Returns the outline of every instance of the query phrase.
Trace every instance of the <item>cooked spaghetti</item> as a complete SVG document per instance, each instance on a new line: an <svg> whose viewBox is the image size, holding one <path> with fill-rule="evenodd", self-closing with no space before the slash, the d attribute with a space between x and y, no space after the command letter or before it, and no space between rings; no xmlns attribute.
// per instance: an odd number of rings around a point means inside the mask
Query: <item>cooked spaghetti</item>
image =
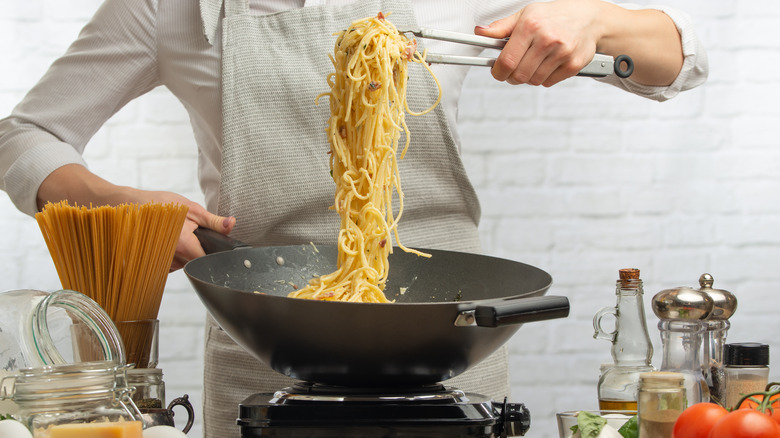
<svg viewBox="0 0 780 438"><path fill-rule="evenodd" d="M115 323L130 321L153 320L157 318L164 288L188 207L183 205L154 203L91 207L69 205L67 201L48 203L36 218L53 261L63 288L80 292L96 301ZM123 324L120 331L125 345L129 363L133 362L139 367L144 367L145 352L152 335L139 325Z"/></svg>
<svg viewBox="0 0 780 438"><path fill-rule="evenodd" d="M341 220L338 242L337 271L312 280L307 287L289 294L296 298L361 302L389 302L383 293L388 273L388 256L392 252L393 240L402 250L424 256L428 255L401 245L396 228L403 212L403 199L398 164L409 145L410 137L404 114L421 115L430 111L440 102L441 90L439 85L439 97L431 107L421 112L414 112L409 109L406 97L409 61L420 63L433 75L422 54L417 51L416 41L407 39L380 13L376 16L352 22L348 30L339 32L331 60L336 70L327 77L331 92L321 95L329 97L331 114L327 129L330 146L330 168L336 185L335 202L331 208L337 210ZM404 150L398 155L398 142L403 131L406 139ZM393 212L393 190L398 196L398 213Z"/></svg>

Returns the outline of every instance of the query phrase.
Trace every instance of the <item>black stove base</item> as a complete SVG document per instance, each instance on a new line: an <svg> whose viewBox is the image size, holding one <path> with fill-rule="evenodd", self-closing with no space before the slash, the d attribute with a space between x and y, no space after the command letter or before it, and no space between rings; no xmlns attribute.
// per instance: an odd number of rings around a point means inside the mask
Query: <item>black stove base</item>
<svg viewBox="0 0 780 438"><path fill-rule="evenodd" d="M497 436L492 432L492 428L469 431L457 426L453 427L440 427L416 428L363 427L315 428L252 428L248 429L241 427L241 438L268 437L291 438L346 438L351 437L374 438L471 438L475 437L486 438L492 438Z"/></svg>
<svg viewBox="0 0 780 438"><path fill-rule="evenodd" d="M359 437L364 438L466 438L470 437L493 438L524 435L530 424L530 414L524 405L490 401L484 396L441 386L400 390L373 390L327 387L303 384L272 393L260 393L249 397L240 404L238 422L242 437L329 438Z"/></svg>

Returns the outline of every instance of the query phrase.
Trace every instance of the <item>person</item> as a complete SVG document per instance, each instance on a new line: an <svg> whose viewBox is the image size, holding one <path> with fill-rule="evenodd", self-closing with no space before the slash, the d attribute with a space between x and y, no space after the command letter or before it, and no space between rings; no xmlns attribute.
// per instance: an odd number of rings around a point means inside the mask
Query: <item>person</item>
<svg viewBox="0 0 780 438"><path fill-rule="evenodd" d="M205 253L192 233L197 226L206 227L256 245L335 242L339 218L327 208L332 204L334 185L329 181L326 137L327 105L314 106L315 97L327 89L325 77L333 69L327 55L333 51L334 33L356 19L384 11L398 28L422 26L510 39L487 74L510 84L552 86L576 74L597 53L631 56L636 67L632 76L624 80L613 75L599 80L643 97L663 101L706 81L707 56L687 15L666 7L643 8L594 0L560 0L536 3L525 0L446 1L434 0L106 0L72 45L0 125L0 171L3 189L20 211L32 215L50 201L67 200L81 204L116 204L124 202L182 202L190 208L171 269L175 270ZM479 204L460 160L456 121L458 100L467 67L434 64L433 69L443 88L443 101L430 115L407 118L413 142L400 166L405 195L404 215L398 230L405 245L479 253ZM91 172L81 155L91 136L123 105L158 86L166 86L183 104L191 118L199 154L199 180L206 199L204 207L168 190L152 191L117 185ZM252 393L277 390L290 384L291 379L274 372L241 349L209 318L207 324L204 381L204 425L206 437L239 436L235 421L238 403ZM506 352L504 347L475 368L449 381L453 386L499 399L509 394ZM426 109L437 95L429 74L410 72L409 99L411 108ZM425 39L418 43L433 52L477 56L480 48Z"/></svg>

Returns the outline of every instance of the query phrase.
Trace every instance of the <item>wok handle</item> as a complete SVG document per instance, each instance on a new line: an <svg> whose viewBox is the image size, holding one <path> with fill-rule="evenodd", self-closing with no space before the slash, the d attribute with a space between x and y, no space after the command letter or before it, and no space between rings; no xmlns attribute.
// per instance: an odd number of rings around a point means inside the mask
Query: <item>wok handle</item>
<svg viewBox="0 0 780 438"><path fill-rule="evenodd" d="M478 305L475 309L474 317L476 325L482 327L495 327L567 317L570 309L568 298L563 296L538 296L500 302L489 305Z"/></svg>
<svg viewBox="0 0 780 438"><path fill-rule="evenodd" d="M208 228L198 227L193 232L198 239L206 254L209 254L233 250L243 248L248 248L251 246L239 240L234 239Z"/></svg>

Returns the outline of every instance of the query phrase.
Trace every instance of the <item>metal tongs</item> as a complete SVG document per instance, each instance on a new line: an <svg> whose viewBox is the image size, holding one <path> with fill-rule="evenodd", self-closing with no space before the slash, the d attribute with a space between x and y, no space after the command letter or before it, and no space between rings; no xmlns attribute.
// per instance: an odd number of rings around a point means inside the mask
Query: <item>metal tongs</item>
<svg viewBox="0 0 780 438"><path fill-rule="evenodd" d="M402 33L410 33L418 37L471 45L481 47L495 49L502 49L509 39L500 39L435 29L421 28L414 30L398 30ZM596 53L592 61L579 72L576 76L595 77L603 77L614 74L622 78L628 78L633 72L634 66L631 58L627 55L620 55L616 58L600 53ZM495 62L495 58L427 53L425 60L429 63L482 66L492 67Z"/></svg>

